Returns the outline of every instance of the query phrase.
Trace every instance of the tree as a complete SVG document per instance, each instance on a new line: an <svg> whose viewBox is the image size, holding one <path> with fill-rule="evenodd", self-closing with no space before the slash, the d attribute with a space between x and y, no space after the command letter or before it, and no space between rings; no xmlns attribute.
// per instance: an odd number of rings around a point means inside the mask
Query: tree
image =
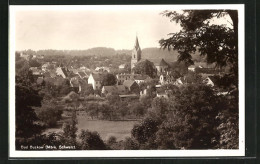
<svg viewBox="0 0 260 164"><path fill-rule="evenodd" d="M92 95L94 94L94 90L92 86L93 85L88 85L86 84L82 86L82 94L87 96Z"/></svg>
<svg viewBox="0 0 260 164"><path fill-rule="evenodd" d="M16 137L30 137L35 134L39 133L41 131L41 127L35 123L35 122L39 120L33 108L34 107L40 107L42 98L38 93L38 91L31 87L16 81L15 92L16 93L15 97L15 105L16 133Z"/></svg>
<svg viewBox="0 0 260 164"><path fill-rule="evenodd" d="M105 150L107 149L105 144L96 131L92 132L91 132L87 130L82 130L79 137L81 140L81 149L84 150Z"/></svg>
<svg viewBox="0 0 260 164"><path fill-rule="evenodd" d="M139 145L137 141L129 137L127 137L124 141L123 146L124 144L123 148L124 146L124 150L138 150L139 149Z"/></svg>
<svg viewBox="0 0 260 164"><path fill-rule="evenodd" d="M116 78L113 74L107 73L103 75L102 74L101 85L104 86L108 86L115 85L117 81L116 82Z"/></svg>
<svg viewBox="0 0 260 164"><path fill-rule="evenodd" d="M137 117L141 118L139 117L144 116L145 112L145 109L143 105L139 102L137 103L135 103L131 105L131 112L132 110L133 114L137 115L135 116Z"/></svg>
<svg viewBox="0 0 260 164"><path fill-rule="evenodd" d="M32 67L40 67L41 65L38 61L31 59L29 62L29 66Z"/></svg>
<svg viewBox="0 0 260 164"><path fill-rule="evenodd" d="M77 127L77 123L78 123L76 115L76 111L74 111L73 110L71 119L68 123L64 123L62 128L63 130L63 137L66 143L74 145L77 143L76 140L77 134L76 134L78 129Z"/></svg>
<svg viewBox="0 0 260 164"><path fill-rule="evenodd" d="M155 135L158 130L159 125L161 124L161 120L156 117L146 117L141 123L134 125L134 126L131 132L132 136L137 140L139 144L148 144L152 142L152 144L155 137Z"/></svg>
<svg viewBox="0 0 260 164"><path fill-rule="evenodd" d="M47 127L52 127L56 125L57 123L61 118L62 110L58 109L56 108L58 107L52 106L44 106L46 107L42 107L41 110L38 115L39 119L44 122Z"/></svg>
<svg viewBox="0 0 260 164"><path fill-rule="evenodd" d="M201 56L205 56L208 63L216 63L217 67L231 66L230 73L233 74L237 79L238 75L238 14L237 10L183 10L183 12L169 11L165 11L161 14L180 24L182 28L181 32L172 33L170 38L160 40L159 42L162 47L165 48L177 50L179 54L178 60L184 62L189 65L193 64L193 62L191 54L194 54L197 50ZM214 18L227 17L229 16L232 21L233 29L230 28L224 25L218 25L209 23ZM239 84L235 84L236 86Z"/></svg>
<svg viewBox="0 0 260 164"><path fill-rule="evenodd" d="M219 132L217 129L219 123L216 118L219 112L227 108L227 104L225 103L225 99L215 95L211 88L207 86L198 84L189 84L181 87L179 92L176 92L175 96L169 99L169 111L166 116L168 116L164 120L157 133L156 139L159 144L163 142L172 143L169 148L174 147L178 149L203 149L214 148L218 144L219 138Z"/></svg>
<svg viewBox="0 0 260 164"><path fill-rule="evenodd" d="M167 99L163 98L159 98L157 97L153 99L152 104L152 111L156 113L156 115L160 116L159 117L164 119L165 118L167 114L169 109L167 108L169 108L168 105L169 104Z"/></svg>
<svg viewBox="0 0 260 164"><path fill-rule="evenodd" d="M156 69L153 63L148 60L143 60L145 61L138 62L133 69L133 72L137 74L144 74L150 76L152 78L156 77Z"/></svg>

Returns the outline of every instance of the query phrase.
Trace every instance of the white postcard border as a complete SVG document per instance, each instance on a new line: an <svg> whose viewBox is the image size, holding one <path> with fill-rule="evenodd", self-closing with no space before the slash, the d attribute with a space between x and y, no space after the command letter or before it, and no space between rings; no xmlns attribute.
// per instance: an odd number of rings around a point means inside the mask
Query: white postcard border
<svg viewBox="0 0 260 164"><path fill-rule="evenodd" d="M245 38L244 23L245 19L244 14L244 4L238 4L220 5L215 5L86 5L80 6L76 5L70 6L59 6L55 5L49 6L46 5L42 6L25 6L11 5L9 12L9 157L16 157L20 158L33 157L104 157L205 157L236 156L245 156ZM238 15L239 21L238 25L239 65L239 149L235 150L164 150L91 150L63 151L21 151L15 150L15 12L23 10L134 10L150 10L154 9L167 10L194 9L233 9L238 10Z"/></svg>

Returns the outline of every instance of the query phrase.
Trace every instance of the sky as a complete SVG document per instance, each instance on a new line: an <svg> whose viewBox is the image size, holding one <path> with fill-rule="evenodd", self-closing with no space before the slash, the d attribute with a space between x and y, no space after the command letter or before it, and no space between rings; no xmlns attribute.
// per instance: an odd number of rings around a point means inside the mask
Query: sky
<svg viewBox="0 0 260 164"><path fill-rule="evenodd" d="M36 9L16 10L15 17L15 42L16 50L24 50L28 49L37 50L47 49L68 50L74 50L76 49L81 50L96 47L107 47L117 49L132 49L137 35L138 37L141 48L155 47L159 47L158 41L163 38L166 38L169 33L177 32L181 29L179 25L174 22L170 22L170 19L161 15L162 9L137 9L133 8L119 9L99 9L101 8L93 9L89 8L77 10L56 10L49 8L40 8Z"/></svg>

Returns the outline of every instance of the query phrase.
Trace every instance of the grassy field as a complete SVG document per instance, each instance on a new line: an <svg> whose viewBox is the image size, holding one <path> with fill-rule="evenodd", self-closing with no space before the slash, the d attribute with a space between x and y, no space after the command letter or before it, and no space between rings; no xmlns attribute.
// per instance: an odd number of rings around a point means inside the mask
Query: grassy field
<svg viewBox="0 0 260 164"><path fill-rule="evenodd" d="M127 137L130 137L131 135L131 131L135 123L138 123L138 121L115 121L97 120L93 120L85 119L85 117L79 116L78 117L78 129L83 129L93 131L97 131L103 140L105 140L109 138L111 136L115 136L119 142L119 140L124 140L126 136Z"/></svg>
<svg viewBox="0 0 260 164"><path fill-rule="evenodd" d="M111 136L115 136L117 139L117 141L124 140L126 136L127 137L130 137L131 135L131 131L134 125L135 124L139 122L137 121L117 121L97 120L91 120L90 118L83 114L82 116L81 114L77 116L78 122L78 135L82 129L84 130L97 131L102 139L105 140L106 140ZM61 132L62 123L60 123L56 128L52 128L48 129L43 133L46 134L47 134L51 132ZM62 121L65 121L65 118L63 117L64 120Z"/></svg>

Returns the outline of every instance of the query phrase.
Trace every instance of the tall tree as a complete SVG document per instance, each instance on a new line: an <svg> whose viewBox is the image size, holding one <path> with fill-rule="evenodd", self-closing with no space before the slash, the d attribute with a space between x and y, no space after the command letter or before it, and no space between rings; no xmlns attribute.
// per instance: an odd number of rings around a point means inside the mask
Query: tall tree
<svg viewBox="0 0 260 164"><path fill-rule="evenodd" d="M101 81L101 85L104 86L109 86L117 84L116 83L116 78L113 74L107 73L103 75Z"/></svg>
<svg viewBox="0 0 260 164"><path fill-rule="evenodd" d="M179 56L178 60L183 61L190 65L194 63L193 62L191 54L194 54L197 50L201 56L205 56L208 63L215 63L219 67L227 66L231 67L230 72L236 79L238 75L238 14L237 10L183 10L183 12L169 11L164 11L162 14L165 16L170 18L170 20L180 24L180 26L183 28L178 32L170 34L172 36L168 38L160 40L160 45L165 48L176 50L179 52ZM230 28L224 25L220 25L212 24L210 21L215 18L228 17L228 15L231 19L233 28Z"/></svg>
<svg viewBox="0 0 260 164"><path fill-rule="evenodd" d="M41 128L41 127L34 122L38 120L38 118L33 108L33 107L37 107L41 106L41 102L42 98L38 93L38 92L39 91L32 87L32 83L29 79L30 75L30 73L25 71L25 74L21 74L17 76L16 75L15 94L15 102L16 108L15 106L16 130L16 137L29 137L40 132Z"/></svg>
<svg viewBox="0 0 260 164"><path fill-rule="evenodd" d="M156 69L153 63L148 60L143 60L145 61L138 62L134 68L133 67L133 72L139 74L144 74L150 76L152 78L156 77Z"/></svg>

